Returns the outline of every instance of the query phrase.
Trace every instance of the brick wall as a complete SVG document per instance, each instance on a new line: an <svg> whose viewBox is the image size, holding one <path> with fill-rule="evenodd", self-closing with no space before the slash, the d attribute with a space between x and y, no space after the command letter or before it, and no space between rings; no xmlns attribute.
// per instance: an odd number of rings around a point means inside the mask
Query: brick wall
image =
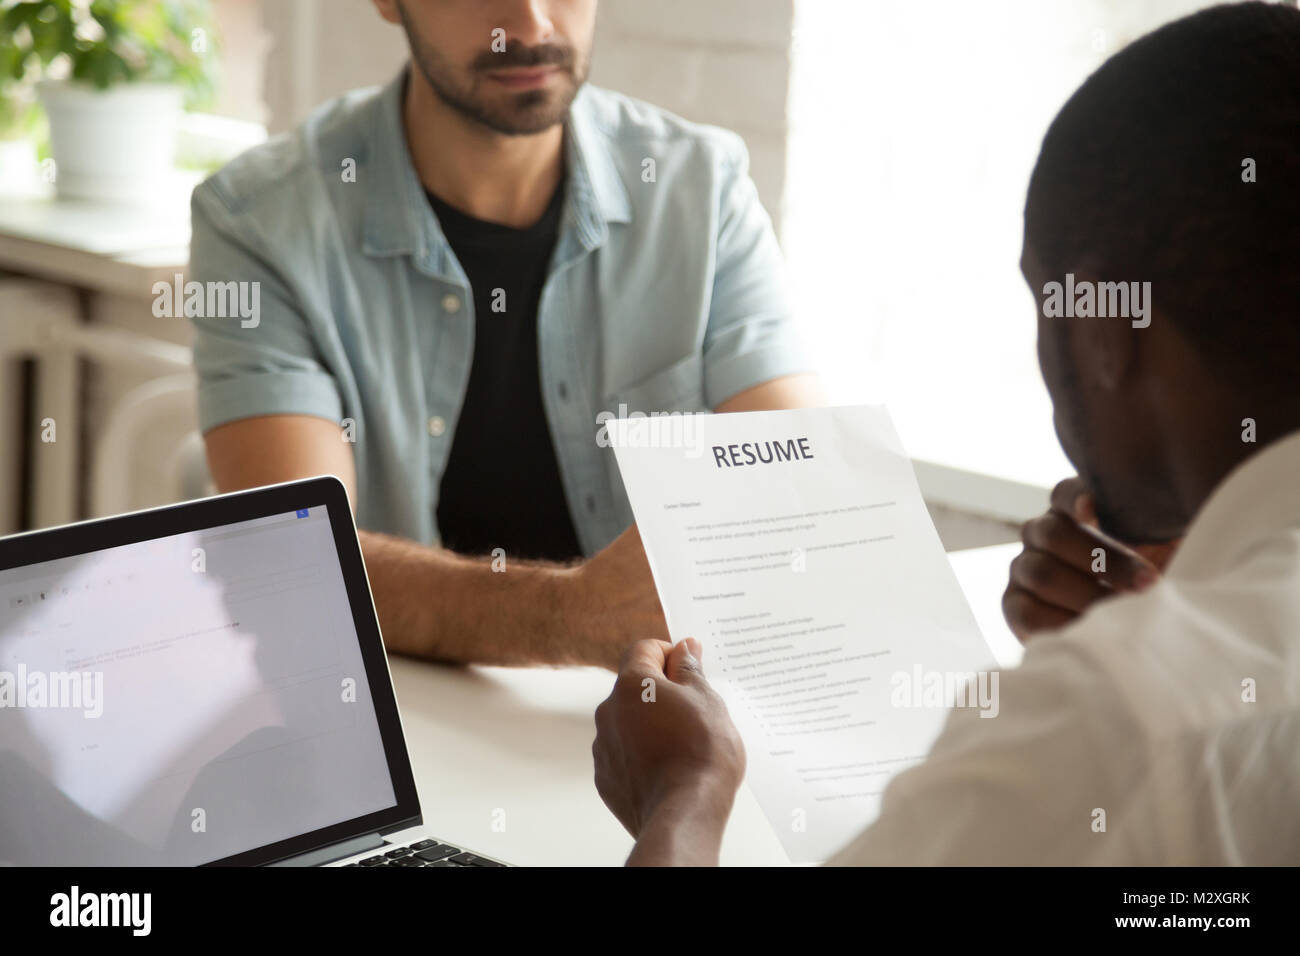
<svg viewBox="0 0 1300 956"><path fill-rule="evenodd" d="M643 99L691 120L719 125L741 134L751 154L751 172L768 211L777 219L784 189L786 166L787 102L794 0L601 0L592 72L593 83Z"/></svg>

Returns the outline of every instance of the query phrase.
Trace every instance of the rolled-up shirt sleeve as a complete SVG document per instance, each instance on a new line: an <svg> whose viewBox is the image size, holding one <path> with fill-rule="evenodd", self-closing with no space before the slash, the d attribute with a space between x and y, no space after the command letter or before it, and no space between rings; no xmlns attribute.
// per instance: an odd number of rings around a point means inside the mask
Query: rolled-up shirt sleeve
<svg viewBox="0 0 1300 956"><path fill-rule="evenodd" d="M195 330L194 359L199 380L198 409L200 428L205 431L224 423L255 416L281 414L311 415L339 422L343 408L335 378L322 364L308 320L287 279L285 259L277 257L251 217L237 216L212 182L197 187L191 201L192 235L189 280L209 289L210 284L251 283L238 286L239 301L253 305L251 317L238 310L222 309L231 315L189 315Z"/></svg>
<svg viewBox="0 0 1300 956"><path fill-rule="evenodd" d="M703 345L705 398L711 409L742 391L772 379L814 370L798 331L785 281L783 258L770 219L762 205L748 169L748 155L739 137L728 137L734 141L722 173L716 259L709 317Z"/></svg>

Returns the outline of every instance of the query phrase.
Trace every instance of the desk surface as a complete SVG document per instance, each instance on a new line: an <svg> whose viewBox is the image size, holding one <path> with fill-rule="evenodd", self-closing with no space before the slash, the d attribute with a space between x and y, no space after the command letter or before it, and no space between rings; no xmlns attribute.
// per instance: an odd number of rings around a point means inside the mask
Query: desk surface
<svg viewBox="0 0 1300 956"><path fill-rule="evenodd" d="M521 669L439 666L394 656L391 666L427 829L445 839L519 865L621 865L633 845L631 839L604 806L594 788L590 746L594 737L593 709L609 694L613 675L601 669ZM1008 566L1019 545L1004 545L950 554L954 570L995 656L1004 667L1019 661L1019 646L1002 621L1000 603ZM727 865L785 865L788 859L751 793L743 787L723 841L722 862Z"/></svg>

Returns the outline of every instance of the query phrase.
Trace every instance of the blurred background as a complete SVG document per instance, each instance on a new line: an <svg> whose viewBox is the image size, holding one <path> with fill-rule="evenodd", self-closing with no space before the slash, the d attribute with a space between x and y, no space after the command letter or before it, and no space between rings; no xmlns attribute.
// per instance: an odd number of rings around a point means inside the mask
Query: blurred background
<svg viewBox="0 0 1300 956"><path fill-rule="evenodd" d="M1018 274L1023 195L1041 137L1053 115L1085 75L1132 38L1211 3L1180 0L601 0L591 81L742 135L749 147L753 177L786 251L796 307L835 403L884 402L890 409L949 550L1012 540L1017 524L1042 510L1049 487L1070 472L1056 442L1034 352L1033 300ZM346 90L388 81L407 59L404 36L361 0L0 0L0 534L204 495L209 488L195 424L186 319L154 313L154 283L185 274L190 189L237 153L296 125L314 106Z"/></svg>

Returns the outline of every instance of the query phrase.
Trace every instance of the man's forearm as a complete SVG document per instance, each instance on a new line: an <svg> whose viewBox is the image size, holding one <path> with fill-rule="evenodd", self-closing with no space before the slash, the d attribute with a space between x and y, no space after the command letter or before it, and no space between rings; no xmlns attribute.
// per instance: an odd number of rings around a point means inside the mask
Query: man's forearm
<svg viewBox="0 0 1300 956"><path fill-rule="evenodd" d="M390 651L439 660L507 665L547 664L558 665L605 663L601 647L574 607L573 594L577 569L555 564L510 560L504 571L493 571L491 558L470 558L383 534L361 532L361 542L385 642Z"/></svg>

